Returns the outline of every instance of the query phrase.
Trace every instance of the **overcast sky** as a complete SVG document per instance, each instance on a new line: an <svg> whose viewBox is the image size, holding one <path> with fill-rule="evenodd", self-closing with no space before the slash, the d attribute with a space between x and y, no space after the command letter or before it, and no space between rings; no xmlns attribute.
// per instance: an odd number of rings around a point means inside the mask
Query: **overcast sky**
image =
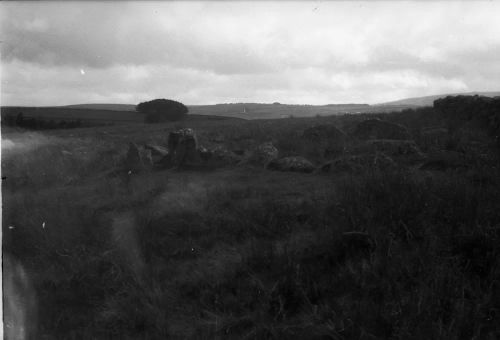
<svg viewBox="0 0 500 340"><path fill-rule="evenodd" d="M135 103L156 98L174 99L187 104L210 104L228 102L275 102L305 104L349 103L376 103L410 97L453 92L500 91L500 2L491 1L363 2L309 1L277 2L210 1L206 2L56 2L0 2L2 105L58 105L82 103Z"/></svg>

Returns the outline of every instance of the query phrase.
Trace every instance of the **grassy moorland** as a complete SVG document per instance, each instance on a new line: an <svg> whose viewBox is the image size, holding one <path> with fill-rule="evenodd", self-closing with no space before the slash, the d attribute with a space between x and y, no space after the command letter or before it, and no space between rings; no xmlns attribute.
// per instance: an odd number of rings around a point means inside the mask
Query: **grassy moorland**
<svg viewBox="0 0 500 340"><path fill-rule="evenodd" d="M476 120L449 116L430 108L376 116L406 126L424 157L414 160L404 155L393 155L393 166L382 168L372 161L343 171L304 173L270 171L262 167L227 165L208 170L153 170L131 175L119 172L129 142L166 145L167 133L184 125L197 131L199 144L209 148L220 146L233 150L248 150L262 142L272 141L282 156L302 155L318 166L334 158L371 155L367 142L350 137L342 147L302 138L307 127L332 124L350 135L359 122L374 116L360 115L272 120L192 120L187 122L152 125L141 124L33 132L5 128L2 132L3 247L13 267L25 273L20 299L31 308L27 312L17 303L14 315L26 315L24 325L33 339L163 339L167 338L222 339L494 339L500 335L500 247L500 179L498 142L488 129ZM374 242L370 247L346 243L346 232L361 231ZM429 135L429 127L445 129L445 135ZM428 168L420 169L422 162L437 156ZM458 156L459 163L450 161L443 154Z"/></svg>

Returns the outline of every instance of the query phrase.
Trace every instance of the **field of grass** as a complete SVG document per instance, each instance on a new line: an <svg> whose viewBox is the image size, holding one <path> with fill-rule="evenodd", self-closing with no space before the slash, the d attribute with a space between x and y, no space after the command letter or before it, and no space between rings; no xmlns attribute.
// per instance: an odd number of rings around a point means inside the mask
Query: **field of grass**
<svg viewBox="0 0 500 340"><path fill-rule="evenodd" d="M269 119L295 117L310 117L335 115L349 113L385 112L401 110L411 107L411 105L371 106L364 104L314 105L299 105L243 103L238 104L194 105L188 106L189 110L188 120L197 120L201 116L228 117L250 120L255 119ZM2 119L9 115L17 116L21 111L26 118L37 118L57 121L66 120L81 120L85 122L101 123L135 123L144 121L144 115L135 112L135 105L115 104L84 104L55 107L2 107Z"/></svg>
<svg viewBox="0 0 500 340"><path fill-rule="evenodd" d="M208 148L223 145L231 150L248 149L270 140L283 156L303 155L318 166L334 157L368 153L364 143L353 139L332 154L326 147L300 137L305 128L332 123L348 134L366 115L260 120L200 120L152 125L130 124L83 129L30 132L2 127L2 149L3 245L11 275L4 275L4 283L21 302L12 304L7 312L5 334L13 336L15 327L24 326L27 339L420 339L497 339L500 335L500 187L499 152L494 142L483 130L468 124L441 141L426 140L421 132L427 126L447 126L446 119L425 113L406 112L378 116L407 126L418 146L426 154L438 149L457 152L466 160L464 166L440 171L419 169L417 164L395 159L397 166L384 170L368 164L357 172L301 173L272 171L259 167L229 165L209 170L153 170L131 175L119 171L129 142L166 145L168 132L183 126L196 130L199 143ZM372 240L370 247L348 242L352 232L361 232Z"/></svg>

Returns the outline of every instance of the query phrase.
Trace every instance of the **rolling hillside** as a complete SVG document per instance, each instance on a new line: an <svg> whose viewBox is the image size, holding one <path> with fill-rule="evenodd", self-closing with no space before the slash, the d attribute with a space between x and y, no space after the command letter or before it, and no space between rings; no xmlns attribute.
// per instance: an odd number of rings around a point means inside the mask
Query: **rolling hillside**
<svg viewBox="0 0 500 340"><path fill-rule="evenodd" d="M190 119L195 119L199 116L213 116L216 120L224 117L245 119L249 120L256 119L272 119L296 117L308 117L366 113L381 113L399 111L405 109L426 106L432 106L434 100L451 95L467 95L500 96L500 92L471 92L467 93L445 94L411 98L373 105L363 104L344 104L310 105L283 104L277 103L270 104L258 103L234 103L207 105L188 105ZM88 121L133 123L143 121L143 116L135 111L135 104L99 104L91 103L89 104L81 104L51 107L2 107L2 118L9 114L17 115L21 111L25 117L31 117L58 120L77 120Z"/></svg>
<svg viewBox="0 0 500 340"><path fill-rule="evenodd" d="M272 104L254 103L229 103L227 104L201 105L187 105L189 110L189 115L205 115L229 117L248 119L270 119L296 117L303 117L326 116L350 113L368 113L372 112L377 113L401 110L410 107L406 105L372 106L365 104L344 104L310 105L282 104L276 103ZM99 115L103 114L107 117L117 117L118 120L130 120L134 121L136 118L135 105L127 104L81 104L58 107L51 109L66 110L83 110L88 117L94 117L94 111L99 111ZM77 115L79 111L67 111ZM38 110L43 109L47 108L39 108Z"/></svg>
<svg viewBox="0 0 500 340"><path fill-rule="evenodd" d="M466 93L453 93L429 96L408 98L390 102L382 103L378 105L383 106L393 106L391 105L400 106L432 106L434 101L434 100L446 97L446 96L467 95L475 95L486 96L491 97L500 96L500 92L470 92Z"/></svg>

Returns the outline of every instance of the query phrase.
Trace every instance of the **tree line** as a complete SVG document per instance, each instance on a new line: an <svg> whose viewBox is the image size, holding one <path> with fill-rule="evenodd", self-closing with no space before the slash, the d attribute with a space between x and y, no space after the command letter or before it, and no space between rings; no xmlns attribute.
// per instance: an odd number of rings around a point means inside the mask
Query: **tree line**
<svg viewBox="0 0 500 340"><path fill-rule="evenodd" d="M23 128L36 130L55 129L67 129L83 127L84 125L81 119L71 120L60 120L56 121L50 118L50 120L38 117L25 117L23 113L20 112L16 115L10 114L6 116L2 120L2 124L6 126L19 127Z"/></svg>

